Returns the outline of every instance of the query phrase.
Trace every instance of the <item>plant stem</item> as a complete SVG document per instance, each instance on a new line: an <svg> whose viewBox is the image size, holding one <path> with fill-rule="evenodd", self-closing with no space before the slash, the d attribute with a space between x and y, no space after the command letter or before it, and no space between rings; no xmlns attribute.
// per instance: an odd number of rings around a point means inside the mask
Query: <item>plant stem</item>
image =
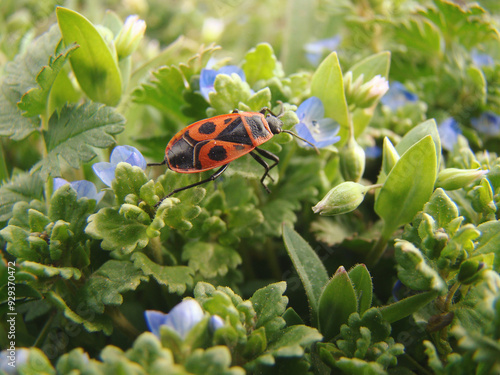
<svg viewBox="0 0 500 375"><path fill-rule="evenodd" d="M45 323L43 327L38 336L33 344L33 347L41 348L42 344L43 344L51 326L56 314L56 311L53 311L50 315L48 319Z"/></svg>
<svg viewBox="0 0 500 375"><path fill-rule="evenodd" d="M3 144L1 140L0 143L0 182L9 180L9 175L6 163L6 160L3 149Z"/></svg>
<svg viewBox="0 0 500 375"><path fill-rule="evenodd" d="M368 267L372 267L376 265L380 259L384 252L387 246L388 241L391 235L387 235L385 230L383 230L381 235L371 250L368 254L366 259L366 263Z"/></svg>
<svg viewBox="0 0 500 375"><path fill-rule="evenodd" d="M140 333L128 320L121 312L117 307L111 307L107 306L106 311L113 321L114 325L127 336L134 340Z"/></svg>

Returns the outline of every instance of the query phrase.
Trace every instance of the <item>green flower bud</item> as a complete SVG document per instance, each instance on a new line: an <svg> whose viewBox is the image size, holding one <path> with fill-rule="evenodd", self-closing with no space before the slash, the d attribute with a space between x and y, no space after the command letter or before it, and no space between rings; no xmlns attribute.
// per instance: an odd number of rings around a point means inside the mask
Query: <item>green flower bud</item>
<svg viewBox="0 0 500 375"><path fill-rule="evenodd" d="M445 190L454 190L462 188L468 185L477 179L483 176L489 172L488 170L474 169L467 169L447 168L439 172L435 187L442 187Z"/></svg>
<svg viewBox="0 0 500 375"><path fill-rule="evenodd" d="M399 159L400 157L398 153L390 140L385 136L383 146L382 165L382 169L385 174L388 175L392 169Z"/></svg>
<svg viewBox="0 0 500 375"><path fill-rule="evenodd" d="M315 213L319 213L321 215L335 215L347 213L354 210L363 202L366 192L374 186L365 186L355 182L348 181L340 184L330 190L324 198L312 208Z"/></svg>
<svg viewBox="0 0 500 375"><path fill-rule="evenodd" d="M344 77L344 86L346 98L348 105L353 105L359 108L366 108L370 107L374 104L388 91L389 87L387 79L381 75L377 75L367 82L364 82L364 75L362 74L353 82L353 76L351 71L348 71Z"/></svg>
<svg viewBox="0 0 500 375"><path fill-rule="evenodd" d="M354 138L351 138L347 143L341 150L339 155L340 157L340 167L343 178L347 181L359 182L364 172L365 168L365 153L363 148L356 142Z"/></svg>
<svg viewBox="0 0 500 375"><path fill-rule="evenodd" d="M119 60L124 58L132 54L137 48L140 42L144 35L146 28L146 24L144 20L140 20L137 15L132 15L127 18L124 25L118 34L115 40L115 44L118 57Z"/></svg>

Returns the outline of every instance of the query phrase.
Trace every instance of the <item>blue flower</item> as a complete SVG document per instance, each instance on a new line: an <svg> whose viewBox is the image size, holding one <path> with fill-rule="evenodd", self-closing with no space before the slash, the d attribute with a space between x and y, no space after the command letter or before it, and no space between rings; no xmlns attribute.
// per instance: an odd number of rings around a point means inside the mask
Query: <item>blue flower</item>
<svg viewBox="0 0 500 375"><path fill-rule="evenodd" d="M158 337L160 337L160 327L164 325L174 330L183 340L188 333L197 323L201 321L204 315L202 308L196 300L192 299L185 299L174 307L168 314L159 311L149 310L145 310L145 320L150 331Z"/></svg>
<svg viewBox="0 0 500 375"><path fill-rule="evenodd" d="M237 74L241 79L242 81L246 81L245 75L242 69L236 66L232 65L228 65L223 67L218 70L210 69L202 69L200 76L200 90L203 97L208 101L209 99L209 93L215 91L214 86L215 80L217 75L222 74L230 75L233 73Z"/></svg>
<svg viewBox="0 0 500 375"><path fill-rule="evenodd" d="M225 325L225 322L221 317L217 315L214 315L210 317L208 324L211 331L212 332L214 332Z"/></svg>
<svg viewBox="0 0 500 375"><path fill-rule="evenodd" d="M64 185L69 184L77 193L77 199L84 197L96 200L96 203L99 203L104 195L104 192L97 193L96 187L91 181L81 180L70 182L62 178L54 178L53 182L54 186L54 192Z"/></svg>
<svg viewBox="0 0 500 375"><path fill-rule="evenodd" d="M341 35L336 35L330 38L324 39L309 43L304 46L304 49L306 53L306 58L312 65L317 66L322 58L324 53L327 52L335 51L338 47L341 41Z"/></svg>
<svg viewBox="0 0 500 375"><path fill-rule="evenodd" d="M339 124L332 119L328 118L324 118L324 106L320 99L316 97L311 97L303 102L296 111L296 114L300 122L295 126L295 130L299 136L314 144L317 148L322 148L338 142L340 138L337 134L340 128ZM300 142L301 145L311 147L304 142Z"/></svg>
<svg viewBox="0 0 500 375"><path fill-rule="evenodd" d="M495 64L494 60L490 55L483 53L478 52L475 48L471 52L471 57L472 61L477 67L490 66L494 66Z"/></svg>
<svg viewBox="0 0 500 375"><path fill-rule="evenodd" d="M381 99L382 104L389 107L390 109L394 111L398 108L410 102L415 102L419 99L417 95L407 90L405 86L401 83L396 81L391 84L388 92Z"/></svg>
<svg viewBox="0 0 500 375"><path fill-rule="evenodd" d="M16 348L15 351L4 350L0 352L0 372L4 373L8 375L14 375L19 373L18 368L21 365L27 363L29 355L29 349L25 348ZM12 366L11 363L15 363L15 366Z"/></svg>
<svg viewBox="0 0 500 375"><path fill-rule="evenodd" d="M115 177L115 169L119 162L126 162L133 166L137 166L144 170L146 169L147 163L145 159L137 149L131 146L116 146L112 152L110 158L110 162L103 162L95 163L92 167L95 173L107 186L111 186L112 181Z"/></svg>
<svg viewBox="0 0 500 375"><path fill-rule="evenodd" d="M472 118L471 123L474 128L485 135L494 136L498 135L500 132L500 116L492 112L488 111L481 114L480 118Z"/></svg>
<svg viewBox="0 0 500 375"><path fill-rule="evenodd" d="M442 147L448 151L452 151L458 139L458 135L462 133L456 120L450 117L446 119L438 126L438 130L441 141Z"/></svg>

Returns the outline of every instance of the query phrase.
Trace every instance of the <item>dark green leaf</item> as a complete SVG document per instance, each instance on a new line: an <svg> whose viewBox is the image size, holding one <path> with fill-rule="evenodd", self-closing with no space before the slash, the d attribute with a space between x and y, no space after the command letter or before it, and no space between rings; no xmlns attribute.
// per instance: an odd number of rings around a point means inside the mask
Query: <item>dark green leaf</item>
<svg viewBox="0 0 500 375"><path fill-rule="evenodd" d="M396 302L392 304L380 307L380 310L384 319L390 323L392 323L402 319L410 315L419 310L431 302L440 294L436 291L433 290L417 294Z"/></svg>
<svg viewBox="0 0 500 375"><path fill-rule="evenodd" d="M328 341L335 337L340 331L341 325L347 323L349 317L352 313L357 311L357 300L354 288L348 274L342 266L341 266L323 289L319 301L318 315L319 331L324 335L326 340Z"/></svg>
<svg viewBox="0 0 500 375"><path fill-rule="evenodd" d="M282 225L283 231L283 237L286 249L303 284L310 306L312 315L316 317L318 310L319 302L322 290L328 282L328 275L324 266L316 253L304 239L288 225Z"/></svg>
<svg viewBox="0 0 500 375"><path fill-rule="evenodd" d="M41 199L43 191L43 182L38 173L31 174L25 172L14 176L12 180L3 184L0 188L0 221L6 221L12 217L13 211L13 206L18 202L24 201L25 202L29 202L34 199Z"/></svg>
<svg viewBox="0 0 500 375"><path fill-rule="evenodd" d="M223 276L231 269L236 268L242 261L241 256L232 248L219 245L215 243L201 242L192 242L186 244L183 250L182 257L183 261L188 261L189 267L198 272L205 277L210 278L219 275Z"/></svg>
<svg viewBox="0 0 500 375"><path fill-rule="evenodd" d="M373 286L371 276L368 270L364 264L359 264L349 270L348 275L354 287L358 302L358 311L360 315L364 315L362 314L371 307L373 291Z"/></svg>

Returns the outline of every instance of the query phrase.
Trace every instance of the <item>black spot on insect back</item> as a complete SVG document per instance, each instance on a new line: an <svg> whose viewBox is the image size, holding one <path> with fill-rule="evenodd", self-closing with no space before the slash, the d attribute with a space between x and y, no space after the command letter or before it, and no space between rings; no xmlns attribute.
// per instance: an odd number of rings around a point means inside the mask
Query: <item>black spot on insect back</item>
<svg viewBox="0 0 500 375"><path fill-rule="evenodd" d="M227 154L226 149L222 146L213 146L208 153L208 156L211 160L216 161L222 161L226 159L227 158Z"/></svg>
<svg viewBox="0 0 500 375"><path fill-rule="evenodd" d="M204 122L199 128L199 133L204 134L211 134L216 130L216 126L213 122L207 121L208 122Z"/></svg>

